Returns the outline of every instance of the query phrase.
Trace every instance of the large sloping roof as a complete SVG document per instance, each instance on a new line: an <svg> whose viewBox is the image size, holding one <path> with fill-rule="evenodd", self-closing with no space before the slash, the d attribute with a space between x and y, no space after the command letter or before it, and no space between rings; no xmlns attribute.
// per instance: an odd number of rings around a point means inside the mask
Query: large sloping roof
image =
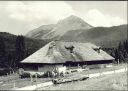
<svg viewBox="0 0 128 91"><path fill-rule="evenodd" d="M28 57L22 61L20 62L23 63L65 63L67 61L77 62L82 61L92 61L103 60L101 61L106 60L113 60L114 58L105 52L106 51L100 50L100 53L98 53L98 52L94 50L94 48L98 48L99 47L91 43L86 43L70 42L63 42L57 41L53 41L47 44L43 47ZM71 52L64 47L71 47L69 46L74 46L73 53L69 53Z"/></svg>

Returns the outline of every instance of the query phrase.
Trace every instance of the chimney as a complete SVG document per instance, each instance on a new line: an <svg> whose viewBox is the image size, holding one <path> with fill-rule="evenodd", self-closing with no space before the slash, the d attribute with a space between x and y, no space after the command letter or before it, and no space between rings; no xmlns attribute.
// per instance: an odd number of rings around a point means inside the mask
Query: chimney
<svg viewBox="0 0 128 91"><path fill-rule="evenodd" d="M100 53L101 47L98 48L98 53Z"/></svg>
<svg viewBox="0 0 128 91"><path fill-rule="evenodd" d="M98 53L100 53L100 49L98 47Z"/></svg>
<svg viewBox="0 0 128 91"><path fill-rule="evenodd" d="M66 49L70 51L70 53L73 53L74 46L67 47L65 46Z"/></svg>
<svg viewBox="0 0 128 91"><path fill-rule="evenodd" d="M100 53L101 47L97 47L99 48L93 48L96 52Z"/></svg>

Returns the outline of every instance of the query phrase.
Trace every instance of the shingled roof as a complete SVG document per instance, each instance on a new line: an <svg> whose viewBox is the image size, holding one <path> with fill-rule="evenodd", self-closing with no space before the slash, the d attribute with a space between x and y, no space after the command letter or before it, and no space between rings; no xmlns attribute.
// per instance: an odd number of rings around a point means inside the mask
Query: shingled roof
<svg viewBox="0 0 128 91"><path fill-rule="evenodd" d="M98 48L99 48L99 47L91 43L86 43L70 42L65 42L57 41L53 41L47 44L43 47L28 57L22 61L20 62L23 63L64 63L68 61L76 62L85 61L96 61L100 60L98 61L109 60L113 60L115 59L104 51L100 49L100 53L99 53L93 49ZM73 53L72 53L66 48L70 48L71 46L75 47L73 49Z"/></svg>

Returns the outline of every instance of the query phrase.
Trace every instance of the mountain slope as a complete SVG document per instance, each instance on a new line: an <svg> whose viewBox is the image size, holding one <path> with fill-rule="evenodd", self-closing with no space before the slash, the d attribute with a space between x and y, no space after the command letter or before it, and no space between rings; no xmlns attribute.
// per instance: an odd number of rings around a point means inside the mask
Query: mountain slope
<svg viewBox="0 0 128 91"><path fill-rule="evenodd" d="M26 36L32 38L39 39L44 35L50 32L55 26L55 24L50 24L52 25L43 25L38 28L35 29L27 33Z"/></svg>
<svg viewBox="0 0 128 91"><path fill-rule="evenodd" d="M105 46L109 41L109 43L113 41L113 43L119 41L117 42L122 41L127 39L127 25L119 25L121 26L106 27L97 27L89 29L88 30L88 31L83 30L75 31L77 32L71 31L68 32L59 39L63 40L72 41L87 42L91 42L97 44L103 43Z"/></svg>
<svg viewBox="0 0 128 91"><path fill-rule="evenodd" d="M80 29L82 29L86 30L92 28L92 26L87 23L80 18L76 16L71 15L71 16L68 17L60 21L56 24L56 28L55 26L52 31L47 34L46 33L43 37L42 35L42 39L51 39L57 37L58 39L58 35L60 38L62 36L69 31L73 30L76 31Z"/></svg>
<svg viewBox="0 0 128 91"><path fill-rule="evenodd" d="M91 42L100 45L104 45L108 47L109 46L114 46L118 45L119 42L127 39L127 24L118 26L108 27L94 27L90 25L80 18L72 15L60 21L55 25L52 26L50 25L45 26L50 29L44 29L43 30L44 26L38 28L34 30L29 32L26 36L30 35L29 36L29 37L39 39L44 39L53 40L58 39L66 41L70 41L87 42Z"/></svg>
<svg viewBox="0 0 128 91"><path fill-rule="evenodd" d="M4 32L0 32L0 37L4 40L5 48L7 51L7 52L11 51L15 51L15 47L16 39L18 36L8 33ZM33 50L34 50L34 51L39 49L40 48L47 43L43 40L39 39L28 38L24 37L24 39L26 50L31 50L29 51Z"/></svg>

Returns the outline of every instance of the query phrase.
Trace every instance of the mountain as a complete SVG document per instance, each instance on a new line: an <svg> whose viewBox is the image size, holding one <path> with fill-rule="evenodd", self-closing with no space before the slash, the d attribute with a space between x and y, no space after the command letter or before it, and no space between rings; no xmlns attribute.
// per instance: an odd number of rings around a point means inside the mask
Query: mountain
<svg viewBox="0 0 128 91"><path fill-rule="evenodd" d="M28 37L32 38L41 39L48 39L53 40L58 39L66 41L70 41L85 42L91 42L101 46L101 45L109 47L116 46L117 46L119 42L127 39L127 24L118 26L106 27L94 27L90 25L80 18L76 16L72 16L74 15L70 16L62 20L61 20L55 25L51 28L50 26L50 28L47 32L38 28L34 30L35 33L32 32L34 31L30 31L26 36L31 35ZM36 36L37 35L39 36L33 37L35 34L36 32ZM49 27L48 25L47 27Z"/></svg>
<svg viewBox="0 0 128 91"><path fill-rule="evenodd" d="M50 32L55 26L55 24L50 24L52 25L43 25L38 28L37 28L33 30L32 30L26 34L26 36L32 38L39 39L44 35Z"/></svg>
<svg viewBox="0 0 128 91"><path fill-rule="evenodd" d="M56 25L57 26L53 28L53 30L43 36L42 35L42 39L50 39L58 37L56 38L58 38L62 36L68 32L69 31L73 30L74 31L78 31L76 30L82 29L86 30L91 28L93 27L80 18L76 16L72 15L64 19L59 21Z"/></svg>
<svg viewBox="0 0 128 91"><path fill-rule="evenodd" d="M79 32L69 31L59 39L64 40L71 41L86 42L90 42L100 45L109 46L107 45L111 46L115 46L119 44L118 43L121 41L123 41L127 39L127 24L125 25L116 26L110 27L96 27L86 30L88 31L83 30L79 30Z"/></svg>
<svg viewBox="0 0 128 91"><path fill-rule="evenodd" d="M26 36L31 38L42 39L49 39L58 38L62 36L67 32L72 30L76 30L76 31L80 29L82 29L86 30L91 28L93 27L80 18L76 16L72 15L64 19L59 21L57 24L53 25L44 25L27 33Z"/></svg>

